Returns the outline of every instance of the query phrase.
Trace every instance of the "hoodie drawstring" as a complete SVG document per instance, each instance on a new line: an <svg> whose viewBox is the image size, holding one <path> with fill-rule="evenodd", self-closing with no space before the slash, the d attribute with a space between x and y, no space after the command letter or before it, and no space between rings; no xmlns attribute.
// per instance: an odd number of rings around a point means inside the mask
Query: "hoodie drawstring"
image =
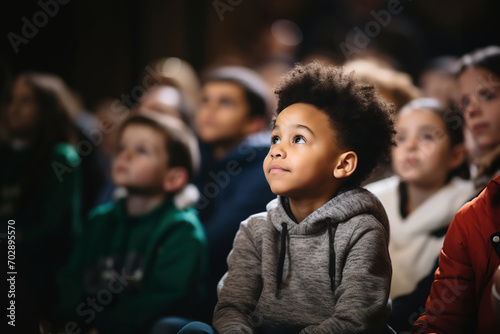
<svg viewBox="0 0 500 334"><path fill-rule="evenodd" d="M332 292L334 292L335 284L335 268L336 264L334 246L334 240L336 232L336 228L333 227L333 221L330 217L327 222L327 226L329 238L329 267L328 271L330 279L330 287ZM276 296L278 296L282 281L283 277L283 272L286 249L287 236L288 236L287 224L282 222L281 227L282 225L281 241L280 250L277 273L276 282Z"/></svg>
<svg viewBox="0 0 500 334"><path fill-rule="evenodd" d="M279 259L278 266L276 282L277 285L276 290L276 297L278 294L281 286L283 274L283 270L286 251L286 246L287 236L288 232L286 223L282 223L281 244Z"/></svg>
<svg viewBox="0 0 500 334"><path fill-rule="evenodd" d="M328 232L329 238L329 268L330 286L332 293L334 290L334 286L335 268L336 262L335 258L334 245L334 239L336 231L337 230L333 228L333 223L332 219L329 219L327 223Z"/></svg>

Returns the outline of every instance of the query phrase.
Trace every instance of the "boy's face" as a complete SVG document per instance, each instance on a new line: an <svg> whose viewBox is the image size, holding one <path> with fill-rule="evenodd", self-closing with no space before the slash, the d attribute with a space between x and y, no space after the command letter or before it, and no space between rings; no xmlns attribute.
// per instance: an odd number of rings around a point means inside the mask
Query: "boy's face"
<svg viewBox="0 0 500 334"><path fill-rule="evenodd" d="M39 120L39 108L33 90L25 80L18 79L13 86L11 100L6 109L6 119L7 125L14 135L19 136L27 136L34 131Z"/></svg>
<svg viewBox="0 0 500 334"><path fill-rule="evenodd" d="M238 84L224 81L215 81L206 83L202 90L202 101L197 111L195 119L198 133L202 141L209 144L217 144L221 143L226 144L237 144L241 141L248 135L248 126L250 115L249 105L246 99L244 90Z"/></svg>
<svg viewBox="0 0 500 334"><path fill-rule="evenodd" d="M444 184L449 171L455 167L453 158L454 154L449 136L443 119L433 111L424 109L416 109L414 110L409 110L399 114L396 124L396 129L397 133L396 138L397 145L392 151L392 165L397 175L405 182L423 187L436 187Z"/></svg>
<svg viewBox="0 0 500 334"><path fill-rule="evenodd" d="M283 110L277 117L271 136L272 145L269 152L264 161L264 173L273 193L293 199L321 199L325 202L334 197L339 185L339 180L334 178L333 171L341 151L336 144L335 134L327 114L310 104L296 103Z"/></svg>
<svg viewBox="0 0 500 334"><path fill-rule="evenodd" d="M112 176L114 183L118 186L123 186L130 190L134 190L147 193L163 191L163 182L168 171L168 156L166 152L165 136L160 132L148 126L139 124L129 124L123 131L120 137L118 150L114 160L112 171Z"/></svg>
<svg viewBox="0 0 500 334"><path fill-rule="evenodd" d="M500 89L499 85L500 79L487 70L482 68L473 68L467 70L460 75L459 80L459 84L462 106L464 113L466 125L470 132L476 144L483 153L489 152L497 147L500 143Z"/></svg>

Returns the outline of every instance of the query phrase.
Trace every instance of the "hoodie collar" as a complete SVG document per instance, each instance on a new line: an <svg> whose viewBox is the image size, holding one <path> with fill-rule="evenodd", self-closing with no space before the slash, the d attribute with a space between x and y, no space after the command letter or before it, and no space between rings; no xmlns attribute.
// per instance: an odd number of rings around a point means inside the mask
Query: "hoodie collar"
<svg viewBox="0 0 500 334"><path fill-rule="evenodd" d="M278 231L282 231L282 223L286 223L289 235L313 235L321 232L328 221L335 224L346 221L355 216L362 214L372 214L384 227L387 234L389 234L388 221L385 211L382 205L376 197L368 191L362 188L355 188L341 191L334 197L318 209L305 218L302 222L296 223L287 213L282 201L282 197L279 196L267 205L267 210L273 224Z"/></svg>

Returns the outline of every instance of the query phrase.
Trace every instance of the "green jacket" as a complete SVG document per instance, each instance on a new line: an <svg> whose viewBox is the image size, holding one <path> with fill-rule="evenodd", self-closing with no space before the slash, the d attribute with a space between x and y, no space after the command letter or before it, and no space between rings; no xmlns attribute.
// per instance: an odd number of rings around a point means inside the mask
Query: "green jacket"
<svg viewBox="0 0 500 334"><path fill-rule="evenodd" d="M19 150L8 148L0 149L0 218L7 232L6 226L9 219L15 220L16 244L16 264L15 268L18 273L18 279L26 285L25 292L35 304L44 307L39 312L43 312L53 307L52 303L57 290L55 286L55 274L67 261L72 248L75 235L79 233L81 226L81 169L79 156L74 146L66 143L56 143L43 165L38 166L40 170L40 180L36 188L32 189L33 194L29 201L17 207L21 197L22 186L28 172L27 165L34 149L29 147Z"/></svg>
<svg viewBox="0 0 500 334"><path fill-rule="evenodd" d="M38 188L34 190L34 195L30 202L25 204L22 212L15 212L15 204L19 199L28 157L32 153L29 149L17 150L5 150L0 155L3 161L0 167L0 190L2 194L0 201L0 216L2 220L9 219L16 219L16 240L18 244L23 243L29 244L43 241L61 230L63 224L74 233L79 233L81 226L80 218L81 210L81 174L80 159L76 150L72 145L65 143L57 143L54 147L51 155L47 160L47 164L39 168L44 168L45 172ZM31 255L36 248L30 250Z"/></svg>
<svg viewBox="0 0 500 334"><path fill-rule="evenodd" d="M68 264L57 277L60 289L59 320L65 320L61 325L65 326L70 321L75 321L72 325L82 328L97 328L100 334L109 333L133 333L145 331L157 317L168 315L195 316L184 311L200 303L203 293L202 283L204 278L206 246L204 231L193 207L182 211L175 207L170 197L163 204L146 214L139 216L129 216L126 212L126 204L124 199L114 203L109 203L98 207L91 212L87 223Z"/></svg>

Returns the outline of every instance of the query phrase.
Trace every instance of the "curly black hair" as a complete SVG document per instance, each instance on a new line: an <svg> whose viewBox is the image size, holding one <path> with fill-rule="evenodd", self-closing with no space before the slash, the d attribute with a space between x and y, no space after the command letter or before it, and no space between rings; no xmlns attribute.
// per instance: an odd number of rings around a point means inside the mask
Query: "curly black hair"
<svg viewBox="0 0 500 334"><path fill-rule="evenodd" d="M367 178L378 163L389 156L391 148L395 144L393 138L395 133L393 117L394 107L383 100L376 91L373 85L360 81L353 72L347 74L343 68L331 66L326 67L316 62L305 65L298 64L280 79L275 90L278 100L277 115L289 106L296 103L305 103L310 104L323 111L328 115L333 129L336 135L337 144L343 149L353 150L358 156L358 164L355 171L346 182L346 185L359 186L362 181Z"/></svg>

